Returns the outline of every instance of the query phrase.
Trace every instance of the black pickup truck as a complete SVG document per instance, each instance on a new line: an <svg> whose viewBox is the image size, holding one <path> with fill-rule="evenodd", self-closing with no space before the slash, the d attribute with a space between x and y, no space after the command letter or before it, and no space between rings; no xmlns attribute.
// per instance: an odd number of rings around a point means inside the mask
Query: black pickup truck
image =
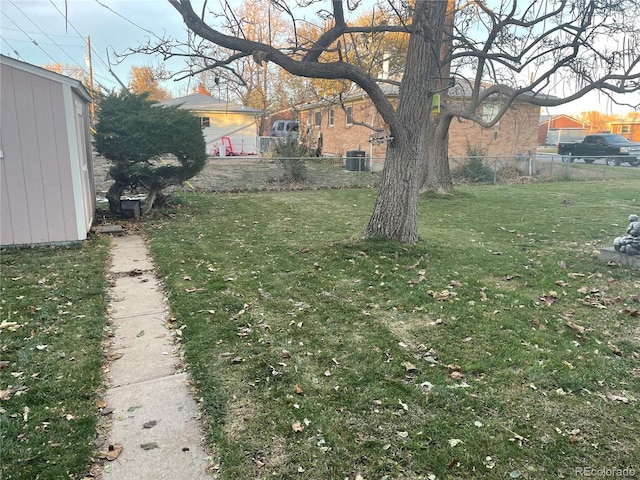
<svg viewBox="0 0 640 480"><path fill-rule="evenodd" d="M597 158L604 158L607 164L612 163L619 167L624 161L633 166L640 164L640 143L635 143L628 140L623 136L615 134L594 134L585 136L582 142L570 142L558 144L558 154L563 155L563 161L572 162L577 158L582 158L587 163L593 163Z"/></svg>

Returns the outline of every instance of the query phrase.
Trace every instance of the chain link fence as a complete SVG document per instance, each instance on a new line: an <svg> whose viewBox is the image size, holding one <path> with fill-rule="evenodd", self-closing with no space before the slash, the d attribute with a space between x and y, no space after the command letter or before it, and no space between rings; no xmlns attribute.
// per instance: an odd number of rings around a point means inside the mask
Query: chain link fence
<svg viewBox="0 0 640 480"><path fill-rule="evenodd" d="M280 158L267 158L257 155L242 157L209 157L205 167L198 175L172 190L216 192L262 191L277 191L286 190L378 187L385 158L367 157L353 161L344 157ZM481 156L449 157L449 163L454 185L477 184L525 183L535 181L606 180L631 177L640 179L640 168L627 165L616 166L606 164L602 159L590 164L582 162L565 162L556 153L512 156ZM96 184L98 196L104 196L111 183L108 177L108 162L98 156L95 161Z"/></svg>

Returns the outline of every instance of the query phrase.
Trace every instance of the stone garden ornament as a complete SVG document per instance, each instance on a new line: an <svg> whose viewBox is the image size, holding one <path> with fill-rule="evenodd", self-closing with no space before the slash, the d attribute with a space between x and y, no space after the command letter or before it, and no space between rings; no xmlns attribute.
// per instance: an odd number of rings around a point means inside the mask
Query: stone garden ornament
<svg viewBox="0 0 640 480"><path fill-rule="evenodd" d="M615 238L614 245L615 250L621 253L634 256L640 255L640 223L638 215L633 214L628 217L629 225L626 231L626 235Z"/></svg>

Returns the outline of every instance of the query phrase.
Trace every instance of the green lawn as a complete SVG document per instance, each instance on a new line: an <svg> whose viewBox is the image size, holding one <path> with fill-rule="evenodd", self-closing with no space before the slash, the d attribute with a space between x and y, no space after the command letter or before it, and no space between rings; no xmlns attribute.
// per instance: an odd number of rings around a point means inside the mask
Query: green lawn
<svg viewBox="0 0 640 480"><path fill-rule="evenodd" d="M420 202L420 242L413 246L361 239L377 193L367 189L272 193L179 195L175 206L158 212L145 221L145 230L167 292L202 406L206 438L213 452L215 474L222 479L369 479L578 478L588 470L633 468L640 475L640 277L637 272L599 262L596 251L625 231L627 215L640 212L640 188L637 180L609 182L558 182L532 185L461 187L446 197L426 195ZM93 456L101 389L102 339L105 326L107 241L94 239L78 247L2 250L0 409L2 479L83 479Z"/></svg>
<svg viewBox="0 0 640 480"><path fill-rule="evenodd" d="M640 468L640 419L637 414L640 395L639 327L640 285L638 273L599 263L596 251L625 230L627 215L640 211L640 192L637 181L458 188L446 197L425 196L420 203L420 244L412 246L360 239L376 196L372 190L181 196L183 204L147 228L158 267L168 289L177 329L181 327L187 358L206 411L207 436L217 457L219 478L399 479L404 478L576 478L580 468Z"/></svg>
<svg viewBox="0 0 640 480"><path fill-rule="evenodd" d="M0 367L0 454L3 479L21 480L82 478L94 454L98 411L96 404L101 385L102 343L106 309L106 279L105 274L108 245L105 240L93 240L82 245L70 247L1 250L1 270L0 337L2 345Z"/></svg>

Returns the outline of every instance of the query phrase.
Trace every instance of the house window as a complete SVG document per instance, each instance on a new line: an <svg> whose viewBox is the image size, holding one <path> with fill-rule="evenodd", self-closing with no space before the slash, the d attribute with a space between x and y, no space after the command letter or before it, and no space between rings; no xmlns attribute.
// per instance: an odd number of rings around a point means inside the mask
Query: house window
<svg viewBox="0 0 640 480"><path fill-rule="evenodd" d="M335 125L334 124L334 110L331 106L328 112L328 124L331 126Z"/></svg>
<svg viewBox="0 0 640 480"><path fill-rule="evenodd" d="M201 126L201 128L205 128L210 127L210 118L208 117L199 117Z"/></svg>
<svg viewBox="0 0 640 480"><path fill-rule="evenodd" d="M353 123L353 118L352 116L353 108L352 106L348 106L345 108L346 118L346 125L352 125Z"/></svg>
<svg viewBox="0 0 640 480"><path fill-rule="evenodd" d="M629 134L630 132L630 125L622 125L618 128L620 128L620 133L623 134Z"/></svg>
<svg viewBox="0 0 640 480"><path fill-rule="evenodd" d="M316 127L320 127L321 125L321 120L322 116L321 111L317 111L315 112L314 113L314 126Z"/></svg>

